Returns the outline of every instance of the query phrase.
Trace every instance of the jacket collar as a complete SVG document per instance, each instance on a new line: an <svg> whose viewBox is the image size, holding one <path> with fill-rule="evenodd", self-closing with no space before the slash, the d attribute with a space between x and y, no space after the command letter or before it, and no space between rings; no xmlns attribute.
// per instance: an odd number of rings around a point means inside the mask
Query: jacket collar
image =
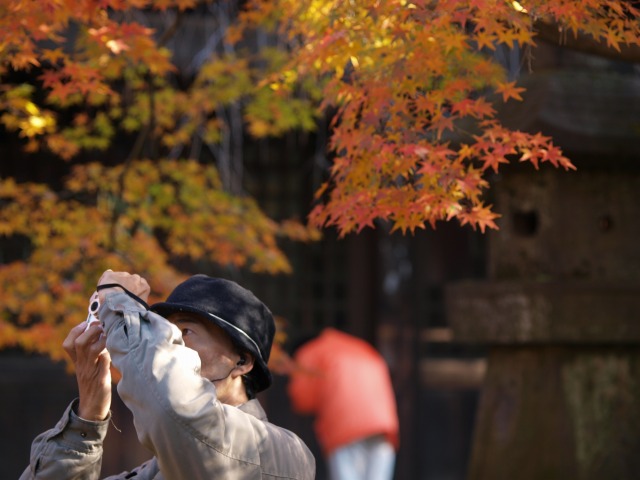
<svg viewBox="0 0 640 480"><path fill-rule="evenodd" d="M253 399L237 407L242 411L253 416L262 421L268 421L267 416L259 401L257 399Z"/></svg>

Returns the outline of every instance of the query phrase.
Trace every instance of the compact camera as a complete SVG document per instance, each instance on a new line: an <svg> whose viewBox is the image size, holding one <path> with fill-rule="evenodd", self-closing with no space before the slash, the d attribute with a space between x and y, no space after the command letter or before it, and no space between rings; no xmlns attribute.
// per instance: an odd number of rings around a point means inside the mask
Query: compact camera
<svg viewBox="0 0 640 480"><path fill-rule="evenodd" d="M88 315L86 320L87 324L87 329L93 322L99 322L98 316L98 312L100 307L99 296L97 291L92 294L90 298L88 308Z"/></svg>

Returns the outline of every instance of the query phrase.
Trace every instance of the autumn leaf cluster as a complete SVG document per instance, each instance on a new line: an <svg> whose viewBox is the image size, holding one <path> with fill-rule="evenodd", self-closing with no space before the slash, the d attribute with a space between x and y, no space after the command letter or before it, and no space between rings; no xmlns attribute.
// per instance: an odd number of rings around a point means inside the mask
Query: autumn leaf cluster
<svg viewBox="0 0 640 480"><path fill-rule="evenodd" d="M583 0L542 1L538 0L518 2L489 0L387 1L346 2L281 0L272 2L253 1L245 15L248 22L275 24L279 35L289 39L292 52L287 68L266 79L279 91L287 91L295 82L310 77L323 82L323 105L333 107L331 149L335 156L328 182L317 191L318 203L310 215L311 222L320 226L336 226L342 234L373 225L377 219L389 220L394 228L406 232L452 218L481 229L496 228L497 214L483 202L483 191L488 187L485 172L497 172L502 163L529 162L537 169L544 162L567 169L576 168L551 139L540 134L511 130L500 122L493 104L497 101L520 101L524 91L490 55L497 48L518 48L526 52L535 47L536 28L542 23L554 25L561 36L585 34L619 51L621 45L638 45L640 29L639 12L631 2Z"/></svg>

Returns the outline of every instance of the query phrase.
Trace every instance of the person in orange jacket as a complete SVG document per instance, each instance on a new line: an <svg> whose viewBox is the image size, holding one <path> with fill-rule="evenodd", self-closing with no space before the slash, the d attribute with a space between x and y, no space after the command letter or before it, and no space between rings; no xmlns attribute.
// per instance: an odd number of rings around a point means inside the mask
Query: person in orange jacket
<svg viewBox="0 0 640 480"><path fill-rule="evenodd" d="M314 427L317 438L326 459L329 472L332 480L388 480L393 478L396 454L399 444L399 426L395 396L387 364L382 356L366 341L332 328L326 328L320 334L301 342L293 348L292 356L294 363L287 388L294 412L314 415Z"/></svg>

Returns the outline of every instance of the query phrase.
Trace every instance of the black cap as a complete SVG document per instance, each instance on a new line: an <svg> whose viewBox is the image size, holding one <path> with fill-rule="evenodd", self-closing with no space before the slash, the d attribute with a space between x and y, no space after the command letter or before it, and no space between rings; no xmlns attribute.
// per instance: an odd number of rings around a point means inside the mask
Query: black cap
<svg viewBox="0 0 640 480"><path fill-rule="evenodd" d="M177 286L165 301L151 305L150 310L166 318L172 313L181 312L191 312L210 320L223 329L237 346L252 353L255 357L254 368L246 375L253 379L257 393L267 388L272 384L272 377L267 365L275 332L275 324L271 312L252 292L229 280L199 274L191 277Z"/></svg>

